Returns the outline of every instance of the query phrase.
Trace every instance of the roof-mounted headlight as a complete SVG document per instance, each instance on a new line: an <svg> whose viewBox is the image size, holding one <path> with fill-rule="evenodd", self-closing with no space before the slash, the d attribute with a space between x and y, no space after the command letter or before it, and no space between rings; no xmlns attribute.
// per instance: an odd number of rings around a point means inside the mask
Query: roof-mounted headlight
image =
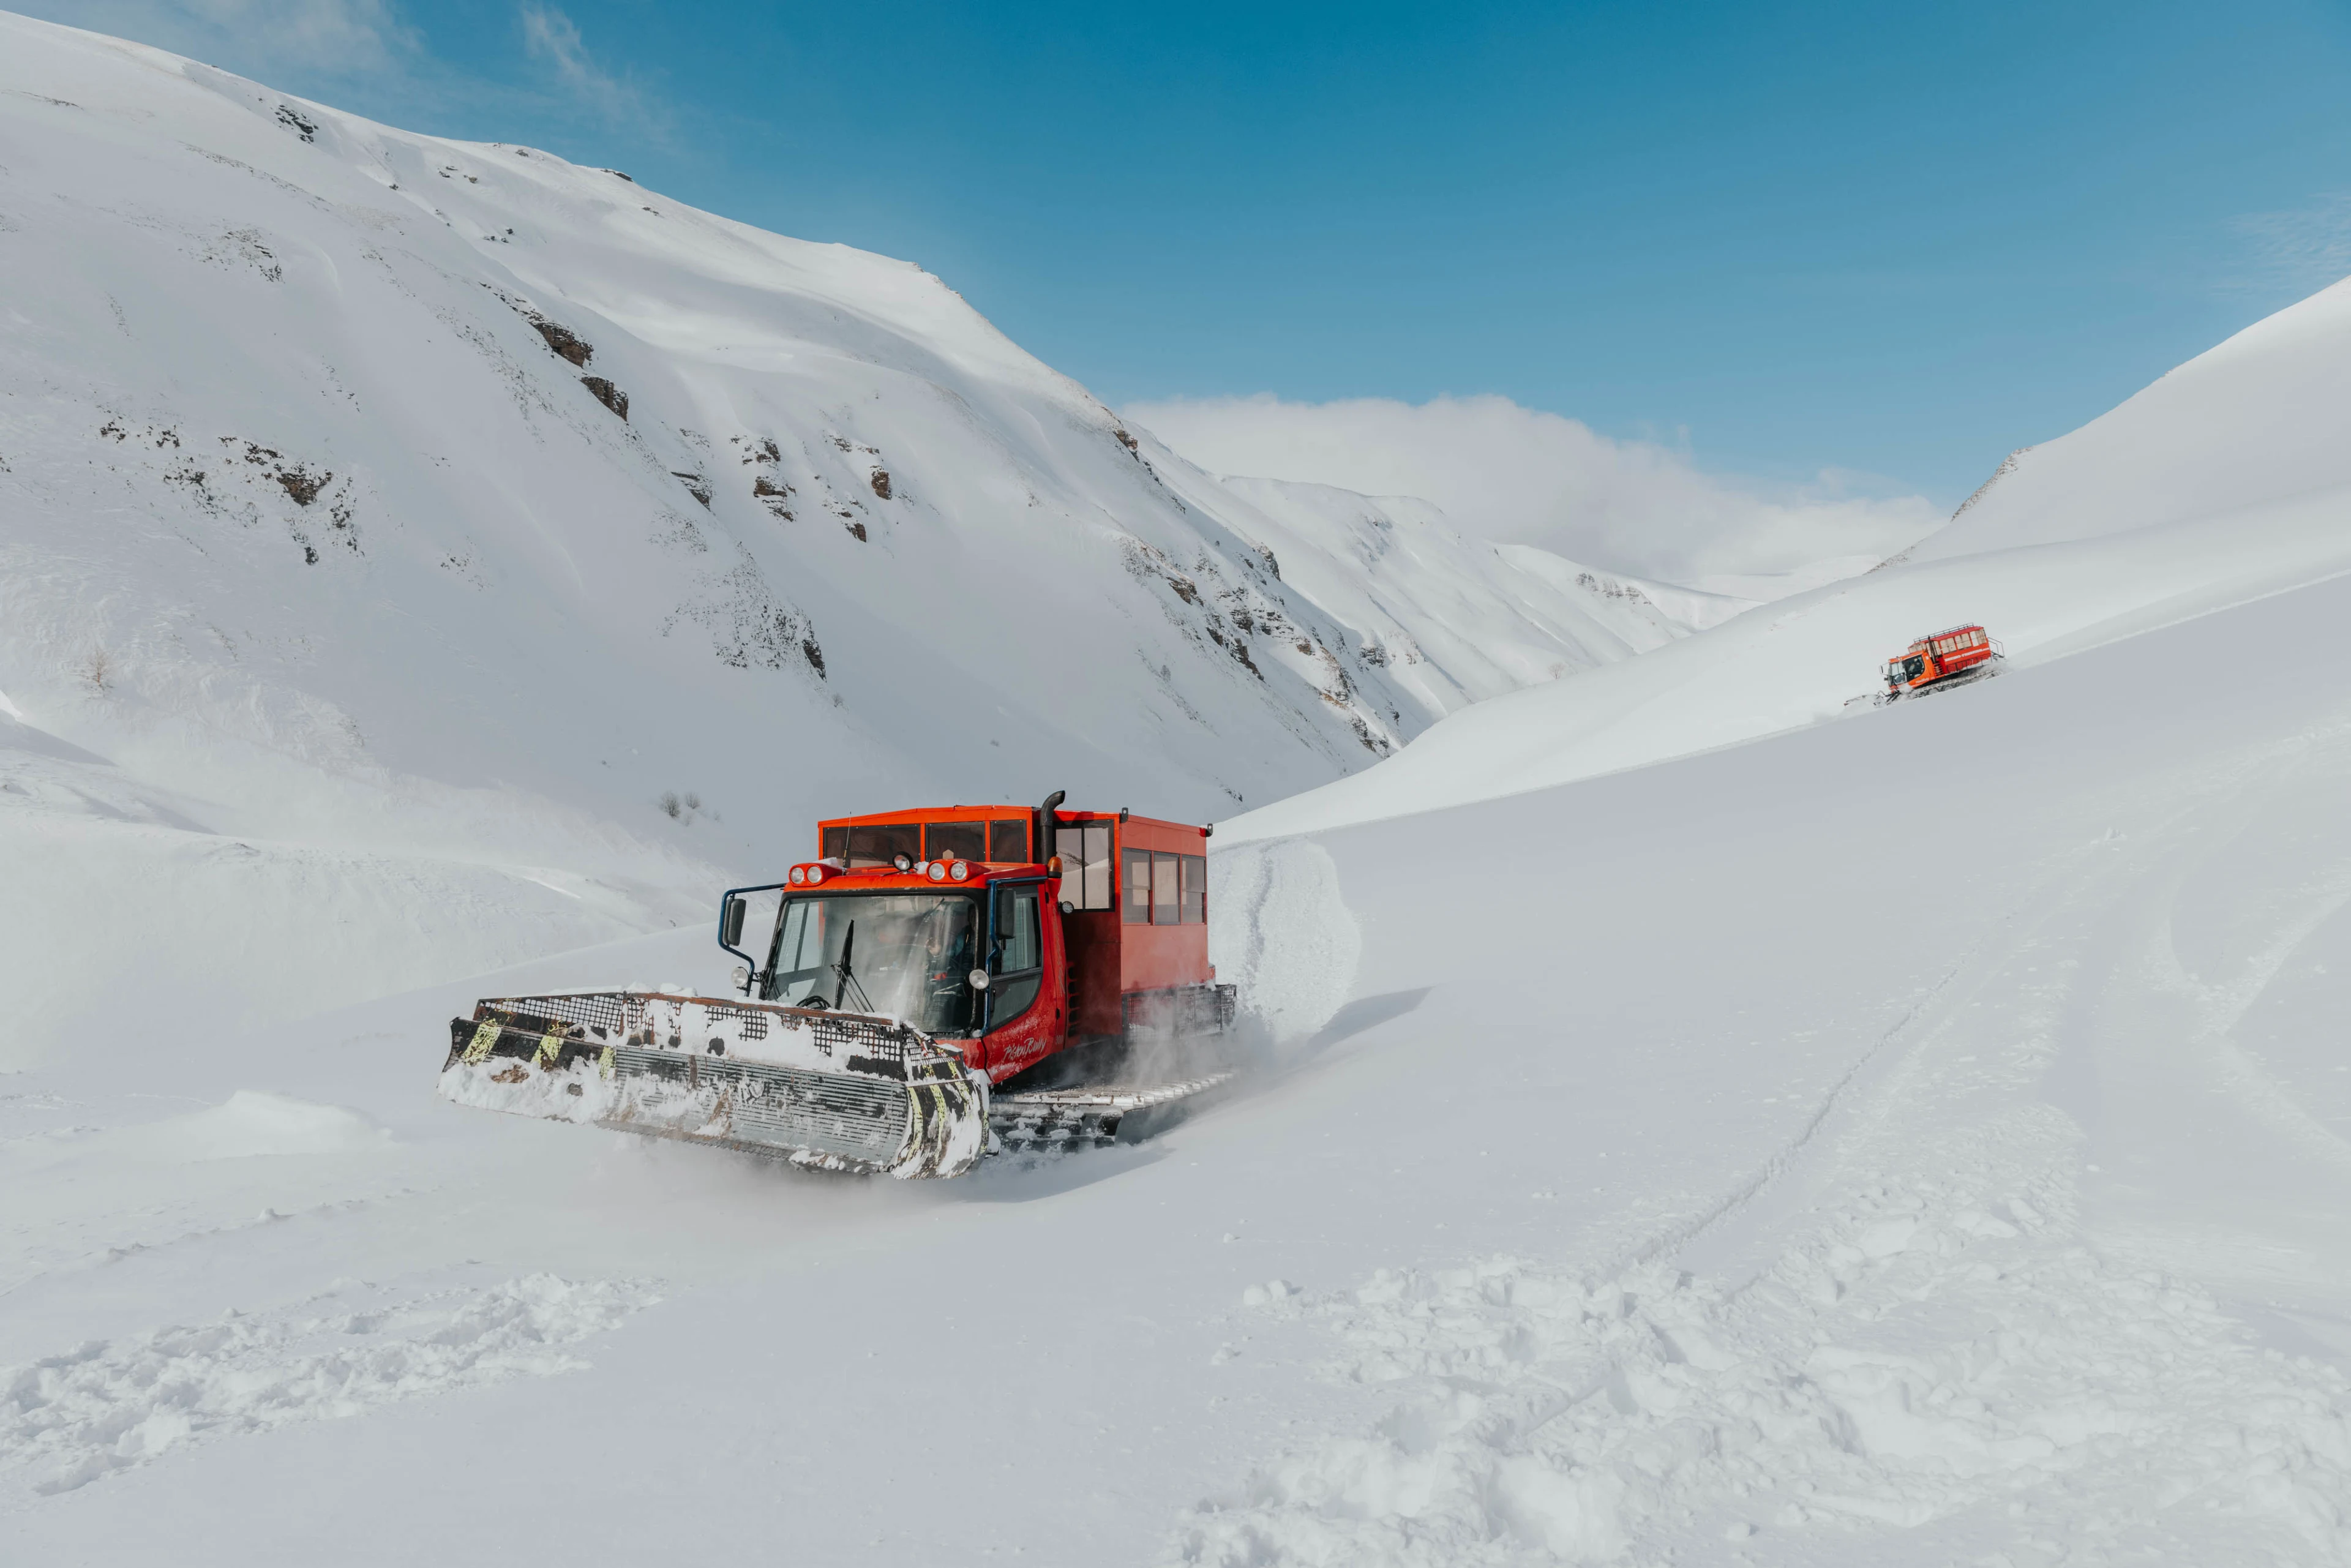
<svg viewBox="0 0 2351 1568"><path fill-rule="evenodd" d="M967 881L969 876L969 862L958 859L950 865L949 873L953 880L959 882Z"/></svg>
<svg viewBox="0 0 2351 1568"><path fill-rule="evenodd" d="M810 868L796 866L789 873L789 880L791 884L798 885L804 884L810 878Z"/></svg>
<svg viewBox="0 0 2351 1568"><path fill-rule="evenodd" d="M945 862L931 862L926 868L926 875L932 882L944 882L947 875L947 867Z"/></svg>
<svg viewBox="0 0 2351 1568"><path fill-rule="evenodd" d="M893 857L892 865L902 873L909 872L913 869L914 863L911 857L904 853L900 853Z"/></svg>

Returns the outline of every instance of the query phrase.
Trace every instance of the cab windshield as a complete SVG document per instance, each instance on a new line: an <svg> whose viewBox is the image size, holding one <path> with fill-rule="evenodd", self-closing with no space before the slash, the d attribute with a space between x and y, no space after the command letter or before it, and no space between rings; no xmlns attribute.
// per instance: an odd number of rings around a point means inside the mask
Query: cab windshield
<svg viewBox="0 0 2351 1568"><path fill-rule="evenodd" d="M817 1006L896 1019L929 1034L967 1034L978 1027L978 997L967 977L977 964L978 901L967 894L820 894L789 898L783 904L768 960L763 998L794 1006Z"/></svg>

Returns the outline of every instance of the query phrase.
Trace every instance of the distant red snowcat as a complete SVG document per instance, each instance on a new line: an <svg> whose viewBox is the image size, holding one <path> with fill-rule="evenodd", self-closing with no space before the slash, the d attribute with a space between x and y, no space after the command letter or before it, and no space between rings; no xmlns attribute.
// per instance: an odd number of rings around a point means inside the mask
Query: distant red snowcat
<svg viewBox="0 0 2351 1568"><path fill-rule="evenodd" d="M721 902L719 946L737 957L734 997L610 990L486 999L454 1023L439 1092L461 1103L699 1143L830 1168L925 1177L960 1175L993 1150L1099 1145L1143 1134L1232 1078L1227 1070L1134 1083L1138 1043L1223 1035L1231 1025L1233 988L1216 984L1207 956L1206 828L1111 812L1062 812L1057 791L1038 809L954 806L822 821L818 858L791 867L784 883L728 890ZM760 894L778 895L773 922L744 950L747 914Z"/></svg>
<svg viewBox="0 0 2351 1568"><path fill-rule="evenodd" d="M1886 662L1882 672L1887 688L1881 704L1951 689L1995 674L2004 660L2004 651L1998 642L1990 638L1981 625L1969 623L1915 640L1905 653Z"/></svg>

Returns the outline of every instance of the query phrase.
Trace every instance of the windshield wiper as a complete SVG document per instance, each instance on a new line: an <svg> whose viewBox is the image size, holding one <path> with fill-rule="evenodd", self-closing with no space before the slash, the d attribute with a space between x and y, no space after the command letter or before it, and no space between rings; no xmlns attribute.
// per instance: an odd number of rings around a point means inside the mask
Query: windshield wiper
<svg viewBox="0 0 2351 1568"><path fill-rule="evenodd" d="M834 1007L838 1009L848 1006L851 994L854 989L857 1005L856 1010L870 1014L874 1010L862 986L855 977L852 967L856 925L853 920L849 923L844 937L841 957L831 967L837 982Z"/></svg>

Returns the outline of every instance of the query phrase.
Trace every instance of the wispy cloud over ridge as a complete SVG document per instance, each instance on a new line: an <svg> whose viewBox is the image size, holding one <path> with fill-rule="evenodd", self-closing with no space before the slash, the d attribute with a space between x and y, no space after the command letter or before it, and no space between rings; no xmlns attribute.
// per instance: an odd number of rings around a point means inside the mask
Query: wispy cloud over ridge
<svg viewBox="0 0 2351 1568"><path fill-rule="evenodd" d="M2339 191L2325 193L2303 207L2241 215L2231 225L2252 243L2266 285L2283 286L2298 293L2312 292L2351 276L2351 191Z"/></svg>
<svg viewBox="0 0 2351 1568"><path fill-rule="evenodd" d="M1413 495L1436 503L1466 529L1499 540L1539 545L1576 559L1675 580L1784 573L1830 558L1886 556L1915 541L1944 519L1927 499L1854 473L1825 469L1804 486L1778 486L1702 471L1687 453L1660 444L1608 437L1578 422L1499 396L1442 397L1419 404L1376 398L1308 404L1259 395L1130 403L1123 412L1195 462L1216 472L1327 484L1374 495Z"/></svg>
<svg viewBox="0 0 2351 1568"><path fill-rule="evenodd" d="M549 70L565 93L610 121L658 131L662 120L640 88L605 69L592 56L578 26L564 11L537 0L525 0L517 11L527 54Z"/></svg>

